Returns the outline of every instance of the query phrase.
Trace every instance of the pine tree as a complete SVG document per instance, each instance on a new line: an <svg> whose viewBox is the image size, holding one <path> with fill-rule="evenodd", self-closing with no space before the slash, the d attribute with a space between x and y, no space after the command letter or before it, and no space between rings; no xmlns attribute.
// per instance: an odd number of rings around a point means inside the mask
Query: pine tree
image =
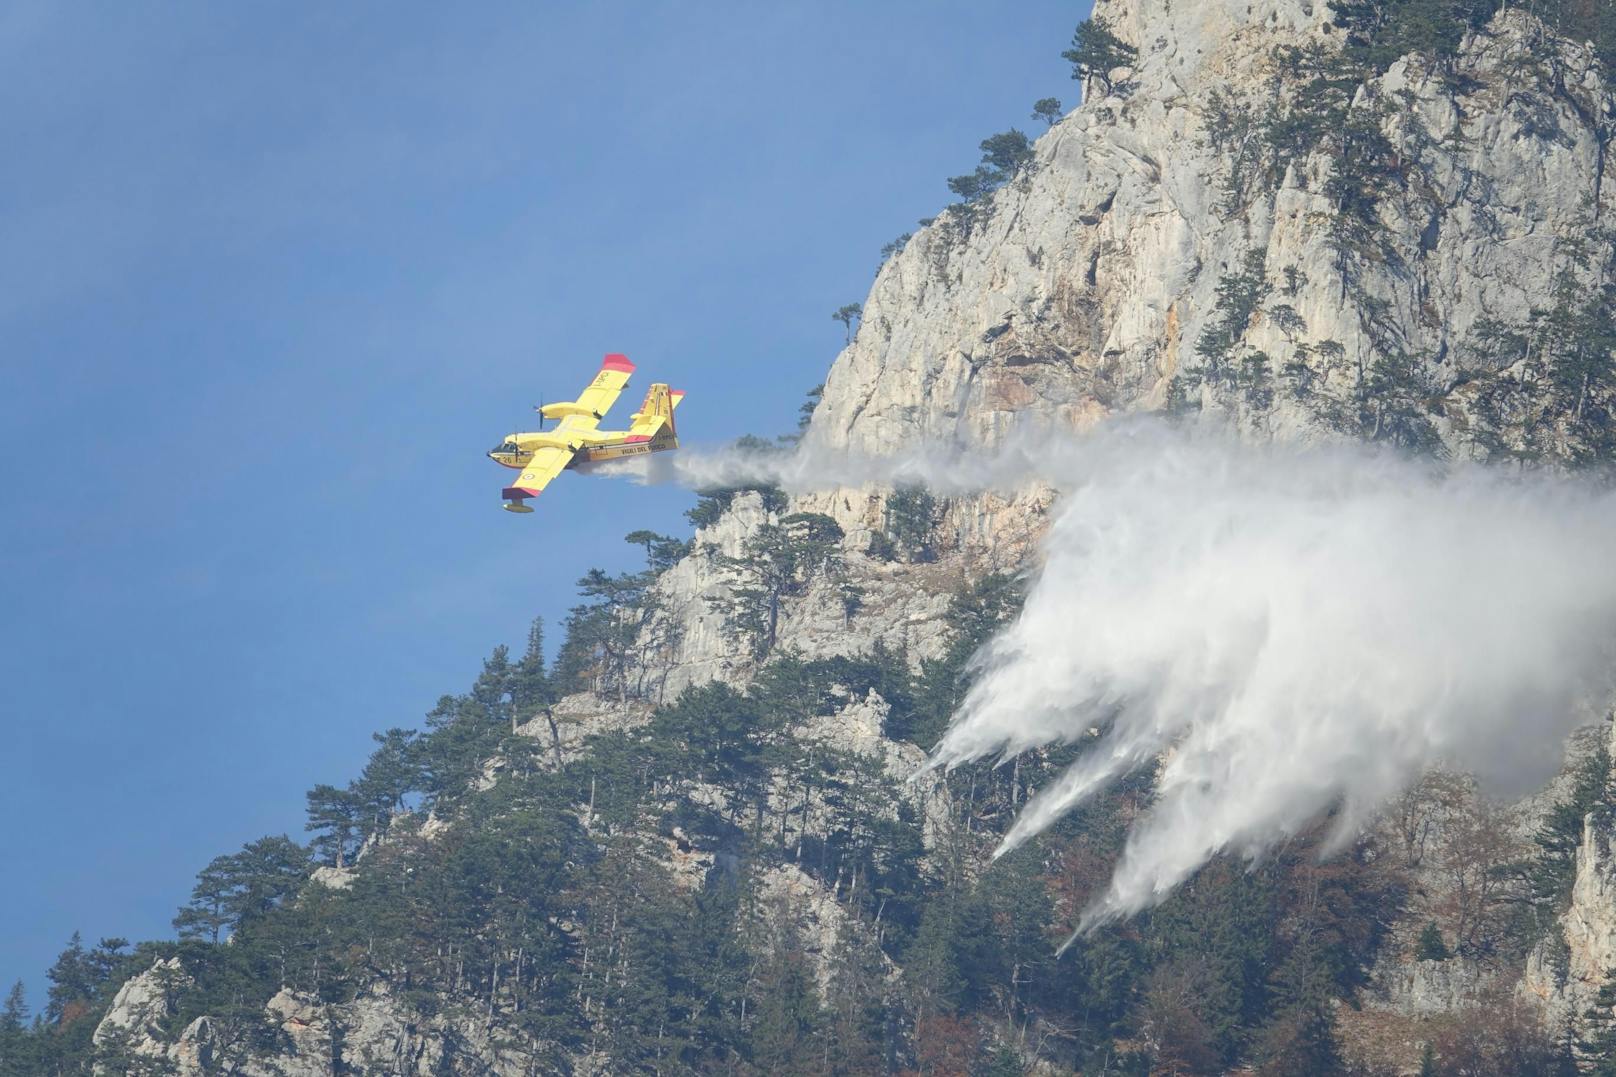
<svg viewBox="0 0 1616 1077"><path fill-rule="evenodd" d="M1616 789L1612 785L1612 761L1606 736L1602 734L1576 767L1568 796L1552 805L1544 815L1535 834L1533 855L1517 869L1541 922L1549 922L1563 911L1568 901L1575 876L1577 854L1583 838L1586 817L1592 813L1610 813L1616 806Z"/></svg>
<svg viewBox="0 0 1616 1077"><path fill-rule="evenodd" d="M981 142L982 162L993 184L1000 185L1014 178L1031 161L1033 154L1031 142L1025 133L1013 128L1008 131L993 135Z"/></svg>
<svg viewBox="0 0 1616 1077"><path fill-rule="evenodd" d="M879 1072L883 1037L888 1015L884 1004L886 967L879 946L865 938L862 931L838 932L836 945L829 956L830 974L825 996L824 1056L831 1072L850 1074Z"/></svg>
<svg viewBox="0 0 1616 1077"><path fill-rule="evenodd" d="M1585 1068L1583 1072L1594 1077L1616 1077L1616 972L1612 972L1601 986L1585 1015L1583 1034L1577 1052L1592 1068Z"/></svg>
<svg viewBox="0 0 1616 1077"><path fill-rule="evenodd" d="M19 1033L27 1029L28 1013L25 990L22 980L17 980L8 993L4 1003L0 1010L0 1036L12 1033Z"/></svg>
<svg viewBox="0 0 1616 1077"><path fill-rule="evenodd" d="M924 905L916 934L904 953L902 964L912 1006L920 1019L954 1013L959 1006L966 987L961 950L962 934L958 895L945 889Z"/></svg>
<svg viewBox="0 0 1616 1077"><path fill-rule="evenodd" d="M1108 94L1114 90L1109 74L1115 68L1132 66L1138 59L1137 49L1118 38L1104 19L1095 16L1079 24L1074 34L1071 47L1060 55L1073 65L1073 80L1098 79Z"/></svg>
<svg viewBox="0 0 1616 1077"><path fill-rule="evenodd" d="M1439 929L1434 922L1428 922L1419 937L1416 947L1416 961L1446 961L1450 955Z"/></svg>
<svg viewBox="0 0 1616 1077"><path fill-rule="evenodd" d="M360 776L349 789L359 809L362 829L366 837L385 833L390 827L394 813L402 809L409 795L422 791L425 785L420 752L416 742L417 733L394 727L383 733L373 734L373 740L377 745Z"/></svg>
<svg viewBox="0 0 1616 1077"><path fill-rule="evenodd" d="M199 873L191 900L174 918L175 930L183 937L207 937L216 943L225 930L235 931L250 922L267 915L301 890L308 876L310 857L307 849L284 836L271 836L246 844L240 852L216 858Z"/></svg>
<svg viewBox="0 0 1616 1077"><path fill-rule="evenodd" d="M885 533L895 550L916 561L929 562L936 557L934 541L938 518L938 508L936 500L924 486L899 486L887 498L885 512Z"/></svg>
<svg viewBox="0 0 1616 1077"><path fill-rule="evenodd" d="M1302 936L1297 940L1274 975L1273 1007L1275 1015L1263 1032L1264 1072L1280 1077L1325 1077L1345 1071L1335 1030L1332 978L1322 951L1311 929L1304 928Z"/></svg>
<svg viewBox="0 0 1616 1077"><path fill-rule="evenodd" d="M711 601L724 614L726 630L735 638L745 641L752 657L760 659L773 649L785 600L804 594L815 580L841 578L843 565L840 544L844 536L841 527L831 518L815 512L789 515L775 524L762 524L744 544L741 558L718 556L718 563L738 578L728 595Z"/></svg>
<svg viewBox="0 0 1616 1077"><path fill-rule="evenodd" d="M798 412L798 434L806 431L811 423L813 415L823 397L825 384L821 383L805 393L805 399ZM900 250L910 237L908 233L882 249L882 262Z"/></svg>
<svg viewBox="0 0 1616 1077"><path fill-rule="evenodd" d="M845 338L844 343L850 345L853 333L852 326L853 322L860 320L862 313L862 305L857 303L843 305L832 314L833 320L844 324Z"/></svg>
<svg viewBox="0 0 1616 1077"><path fill-rule="evenodd" d="M80 932L74 931L66 948L47 972L49 984L45 1018L49 1023L59 1026L69 1024L87 1011L95 995L99 982L94 965L83 946Z"/></svg>
<svg viewBox="0 0 1616 1077"><path fill-rule="evenodd" d="M359 799L351 789L340 789L327 784L318 784L306 794L306 830L314 834L313 849L322 860L340 869L346 866L362 841L361 820L363 809ZM212 928L215 938L217 929Z"/></svg>
<svg viewBox="0 0 1616 1077"><path fill-rule="evenodd" d="M571 609L553 680L554 691L590 691L625 702L639 686L631 680L641 636L661 607L651 589L660 570L655 569L613 576L595 568L578 581L579 595L587 601ZM629 540L649 535L648 554L656 564L659 557L670 563L683 555L683 550L674 551L657 545L663 539L648 532L636 532Z"/></svg>
<svg viewBox="0 0 1616 1077"><path fill-rule="evenodd" d="M751 1022L751 1039L754 1061L766 1072L788 1072L810 1049L810 1043L819 1033L823 1022L812 972L793 923L776 939L757 976L755 1005Z"/></svg>
<svg viewBox="0 0 1616 1077"><path fill-rule="evenodd" d="M555 765L559 767L562 762L559 728L551 706L558 700L555 685L548 671L544 651L544 623L542 618L535 618L530 626L527 646L511 677L511 695L512 699L511 732L516 733L519 725L541 715L545 718L549 731Z"/></svg>
<svg viewBox="0 0 1616 1077"><path fill-rule="evenodd" d="M11 988L0 1011L0 1077L31 1077L39 1071L34 1065L32 1045L28 1024L29 1017L24 986L20 980Z"/></svg>
<svg viewBox="0 0 1616 1077"><path fill-rule="evenodd" d="M634 531L625 537L625 541L632 545L644 547L646 559L646 572L660 574L674 566L690 552L691 546L689 542L642 529Z"/></svg>

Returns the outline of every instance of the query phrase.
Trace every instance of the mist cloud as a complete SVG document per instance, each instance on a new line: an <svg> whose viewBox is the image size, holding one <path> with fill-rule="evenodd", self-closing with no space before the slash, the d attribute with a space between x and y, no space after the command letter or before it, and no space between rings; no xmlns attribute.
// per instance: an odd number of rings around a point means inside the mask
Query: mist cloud
<svg viewBox="0 0 1616 1077"><path fill-rule="evenodd" d="M1150 907L1220 851L1255 857L1334 810L1337 840L1348 840L1376 809L1434 763L1468 769L1500 795L1537 789L1559 765L1565 736L1608 698L1616 635L1616 496L1588 482L1472 466L1420 463L1363 448L1253 447L1133 421L1084 437L1027 434L993 454L933 446L903 458L853 459L806 450L774 460L687 456L679 482L769 480L795 490L870 482L925 482L944 494L1046 481L1064 490L1023 613L976 657L978 679L934 756L940 767L1082 740L1086 746L1074 765L1030 801L1003 842L1002 853L1025 841L1129 771L1159 764L1156 804L1134 827L1108 889L1084 915L1084 927Z"/></svg>
<svg viewBox="0 0 1616 1077"><path fill-rule="evenodd" d="M1133 830L1108 890L1084 916L1085 927L1149 907L1220 851L1254 857L1335 808L1337 838L1348 839L1379 806L1436 762L1471 770L1498 793L1519 793L1542 785L1558 766L1565 737L1609 691L1616 609L1616 496L1571 480L1505 474L1473 466L1439 468L1353 447L1305 451L1187 440L1159 432L1149 437L1098 439L1096 466L1086 468L1058 509L1023 615L977 656L980 675L935 756L943 766L1098 736L1064 775L1028 803L999 850L1012 849L1123 774L1161 759L1155 806Z"/></svg>

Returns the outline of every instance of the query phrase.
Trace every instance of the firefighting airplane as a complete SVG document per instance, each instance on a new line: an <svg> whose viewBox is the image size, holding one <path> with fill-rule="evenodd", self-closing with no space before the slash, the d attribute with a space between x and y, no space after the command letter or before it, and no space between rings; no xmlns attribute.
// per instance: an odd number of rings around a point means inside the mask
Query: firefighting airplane
<svg viewBox="0 0 1616 1077"><path fill-rule="evenodd" d="M636 367L622 354L607 354L595 378L576 401L546 404L535 409L541 414L540 432L508 434L487 456L495 462L522 472L514 483L502 491L506 510L522 514L534 511L525 501L538 495L561 471L589 464L678 448L673 413L685 394L662 383L653 384L639 410L630 416L632 426L626 431L601 431L596 428L622 391ZM543 419L560 420L551 431L543 431Z"/></svg>

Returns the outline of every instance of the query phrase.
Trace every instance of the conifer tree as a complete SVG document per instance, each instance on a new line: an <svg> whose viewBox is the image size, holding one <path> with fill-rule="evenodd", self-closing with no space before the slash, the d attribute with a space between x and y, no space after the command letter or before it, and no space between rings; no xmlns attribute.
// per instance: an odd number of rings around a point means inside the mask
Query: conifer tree
<svg viewBox="0 0 1616 1077"><path fill-rule="evenodd" d="M1616 1077L1616 972L1612 972L1601 986L1592 1003L1585 1013L1583 1034L1577 1052L1590 1065L1582 1071L1595 1077Z"/></svg>
<svg viewBox="0 0 1616 1077"><path fill-rule="evenodd" d="M1428 922L1418 938L1415 957L1420 961L1444 961L1450 956L1440 931L1435 922Z"/></svg>
<svg viewBox="0 0 1616 1077"><path fill-rule="evenodd" d="M1132 66L1138 59L1137 49L1118 38L1104 18L1093 17L1079 24L1073 36L1071 47L1062 53L1062 57L1073 65L1072 79L1076 80L1097 79L1108 94L1114 90L1109 74L1115 68Z"/></svg>
<svg viewBox="0 0 1616 1077"><path fill-rule="evenodd" d="M1031 142L1026 134L1017 129L1013 128L1008 131L993 135L981 142L982 164L987 171L989 182L996 186L1007 182L1015 177L1031 161L1033 154Z"/></svg>
<svg viewBox="0 0 1616 1077"><path fill-rule="evenodd" d="M860 319L862 314L862 305L858 303L850 303L839 308L832 314L833 320L844 324L845 338L844 343L850 344L853 331L852 324Z"/></svg>
<svg viewBox="0 0 1616 1077"><path fill-rule="evenodd" d="M1336 1037L1331 977L1322 952L1311 929L1305 929L1274 975L1273 1019L1265 1026L1263 1040L1264 1072L1280 1077L1321 1077L1344 1072L1339 1043Z"/></svg>
<svg viewBox="0 0 1616 1077"><path fill-rule="evenodd" d="M642 529L630 533L624 540L630 544L641 546L645 551L647 573L659 574L671 568L690 552L690 542Z"/></svg>
<svg viewBox="0 0 1616 1077"><path fill-rule="evenodd" d="M804 401L799 407L797 427L799 434L806 431L811 423L813 415L824 395L825 383L820 383L806 392ZM882 248L882 262L895 253L912 237L907 234Z"/></svg>
<svg viewBox="0 0 1616 1077"><path fill-rule="evenodd" d="M0 1077L30 1077L39 1071L34 1066L31 1038L28 1026L29 1015L23 983L19 980L13 985L0 1008Z"/></svg>
<svg viewBox="0 0 1616 1077"><path fill-rule="evenodd" d="M766 1072L787 1072L813 1049L811 1043L820 1033L823 1021L812 971L794 923L789 921L772 945L759 970L755 987L756 1000L752 1018L750 1036L754 1060ZM792 910L781 910L784 917L793 917Z"/></svg>
<svg viewBox="0 0 1616 1077"><path fill-rule="evenodd" d="M24 1031L27 1026L28 1013L25 989L22 981L18 980L13 985L0 1009L0 1035Z"/></svg>
<svg viewBox="0 0 1616 1077"><path fill-rule="evenodd" d="M352 796L360 811L361 825L366 836L381 834L389 829L394 814L401 809L411 794L421 791L424 785L420 755L415 731L393 728L383 733L373 734L373 740L377 745L359 778L351 787Z"/></svg>
<svg viewBox="0 0 1616 1077"><path fill-rule="evenodd" d="M237 930L248 922L264 917L300 891L307 878L310 860L308 850L284 836L271 836L246 844L239 853L217 857L199 873L191 901L178 912L173 923L181 937L205 937L217 942L223 932Z"/></svg>
<svg viewBox="0 0 1616 1077"><path fill-rule="evenodd" d="M74 931L67 946L47 972L49 984L45 1017L48 1022L58 1026L68 1024L86 1011L94 997L98 982L94 967L82 943L81 933Z"/></svg>
<svg viewBox="0 0 1616 1077"><path fill-rule="evenodd" d="M916 561L932 561L936 553L933 541L938 519L938 506L936 500L924 486L906 486L895 489L887 498L885 509L885 532L895 550Z"/></svg>
<svg viewBox="0 0 1616 1077"><path fill-rule="evenodd" d="M306 794L306 830L314 834L312 846L318 858L340 869L345 867L362 841L361 822L363 810L357 796L349 789L342 789L326 784L318 784Z"/></svg>
<svg viewBox="0 0 1616 1077"><path fill-rule="evenodd" d="M784 601L804 593L815 580L840 578L843 564L840 547L844 532L832 518L818 513L799 513L760 527L746 540L741 558L719 556L718 562L738 578L729 595L711 600L725 615L726 629L736 638L746 641L751 657L761 658L774 648Z"/></svg>
<svg viewBox="0 0 1616 1077"><path fill-rule="evenodd" d="M545 655L544 622L542 617L534 619L530 626L526 648L511 675L511 685L513 732L516 725L529 719L554 702L554 689L549 674Z"/></svg>
<svg viewBox="0 0 1616 1077"><path fill-rule="evenodd" d="M648 628L654 628L661 607L653 587L660 572L687 554L687 544L645 530L627 536L629 542L646 546L648 566L644 571L613 576L595 568L578 581L579 595L587 601L571 609L551 686L556 693L587 690L625 702L633 695L643 693L647 668L645 645L667 644L666 639L644 639ZM630 677L635 671L642 675L637 679Z"/></svg>

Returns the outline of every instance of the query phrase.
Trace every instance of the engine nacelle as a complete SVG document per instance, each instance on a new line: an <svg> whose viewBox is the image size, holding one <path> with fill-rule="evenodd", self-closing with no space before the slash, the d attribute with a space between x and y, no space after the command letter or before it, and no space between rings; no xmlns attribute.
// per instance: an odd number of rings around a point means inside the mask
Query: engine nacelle
<svg viewBox="0 0 1616 1077"><path fill-rule="evenodd" d="M604 416L575 402L558 402L544 405L537 409L544 418L556 420L574 416L590 418L598 420Z"/></svg>

